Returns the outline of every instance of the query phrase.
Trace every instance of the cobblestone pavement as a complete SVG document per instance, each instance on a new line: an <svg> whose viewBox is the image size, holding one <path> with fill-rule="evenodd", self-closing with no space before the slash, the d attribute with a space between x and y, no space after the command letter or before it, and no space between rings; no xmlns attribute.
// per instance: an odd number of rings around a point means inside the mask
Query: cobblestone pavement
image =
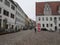
<svg viewBox="0 0 60 45"><path fill-rule="evenodd" d="M35 33L33 30L25 30L27 31L23 31L9 34L1 35L0 36L0 45L60 45L60 34L56 32L51 32L43 31Z"/></svg>

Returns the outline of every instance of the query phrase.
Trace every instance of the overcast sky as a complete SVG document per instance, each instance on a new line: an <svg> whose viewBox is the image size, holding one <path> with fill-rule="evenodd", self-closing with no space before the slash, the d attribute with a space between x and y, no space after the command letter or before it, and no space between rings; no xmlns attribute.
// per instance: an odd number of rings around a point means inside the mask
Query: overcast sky
<svg viewBox="0 0 60 45"><path fill-rule="evenodd" d="M35 2L41 2L50 1L54 1L52 0L13 0L16 1L18 3L23 10L27 15L27 16L33 20L36 20L35 11ZM57 1L57 0L53 0L56 1ZM59 2L60 0L58 0Z"/></svg>

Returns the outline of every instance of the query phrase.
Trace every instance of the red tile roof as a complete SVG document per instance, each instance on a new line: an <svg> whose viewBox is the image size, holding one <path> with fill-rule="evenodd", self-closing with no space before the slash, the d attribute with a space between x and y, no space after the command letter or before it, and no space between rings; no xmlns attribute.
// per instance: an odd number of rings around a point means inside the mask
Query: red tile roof
<svg viewBox="0 0 60 45"><path fill-rule="evenodd" d="M44 7L45 3L48 3L50 5L52 12L53 16L54 15L58 14L58 6L60 6L60 2L36 2L36 15L44 14Z"/></svg>

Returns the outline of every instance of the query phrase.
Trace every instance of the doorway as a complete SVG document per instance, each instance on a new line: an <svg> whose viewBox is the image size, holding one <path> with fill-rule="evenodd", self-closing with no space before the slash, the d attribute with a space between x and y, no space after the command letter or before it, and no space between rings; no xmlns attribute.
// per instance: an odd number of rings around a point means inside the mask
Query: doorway
<svg viewBox="0 0 60 45"><path fill-rule="evenodd" d="M57 31L57 26L55 26L55 31Z"/></svg>

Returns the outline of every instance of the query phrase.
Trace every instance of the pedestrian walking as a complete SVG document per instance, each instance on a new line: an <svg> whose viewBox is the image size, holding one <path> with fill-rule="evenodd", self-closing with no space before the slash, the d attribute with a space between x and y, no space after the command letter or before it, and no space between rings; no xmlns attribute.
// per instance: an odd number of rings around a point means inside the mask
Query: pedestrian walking
<svg viewBox="0 0 60 45"><path fill-rule="evenodd" d="M36 34L36 28L34 29L35 31Z"/></svg>

